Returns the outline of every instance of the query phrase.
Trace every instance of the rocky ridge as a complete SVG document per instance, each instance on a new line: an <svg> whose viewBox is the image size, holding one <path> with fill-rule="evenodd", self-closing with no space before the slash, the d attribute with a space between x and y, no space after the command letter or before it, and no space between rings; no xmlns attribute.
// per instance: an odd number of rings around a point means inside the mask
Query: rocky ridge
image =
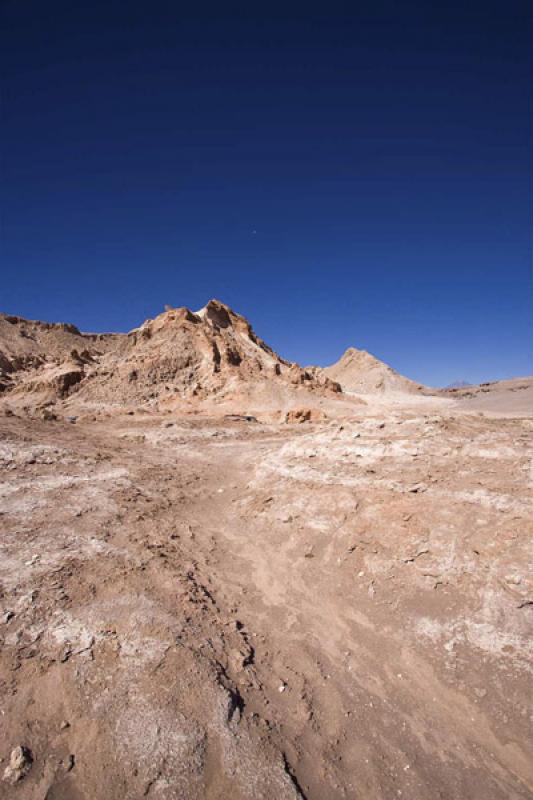
<svg viewBox="0 0 533 800"><path fill-rule="evenodd" d="M224 404L229 408L247 406L287 410L313 397L335 396L340 393L340 386L319 370L305 369L282 358L255 334L249 322L220 301L212 300L197 313L185 307L168 310L126 334L83 334L73 325L32 322L6 315L0 317L0 388L10 401L45 406L68 399L70 405L155 406L165 408Z"/></svg>

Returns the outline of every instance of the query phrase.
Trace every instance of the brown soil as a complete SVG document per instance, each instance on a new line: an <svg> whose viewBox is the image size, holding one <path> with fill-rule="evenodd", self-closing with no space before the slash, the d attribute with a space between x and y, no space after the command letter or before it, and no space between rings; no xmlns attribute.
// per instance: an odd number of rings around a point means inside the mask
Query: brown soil
<svg viewBox="0 0 533 800"><path fill-rule="evenodd" d="M532 593L527 567L533 519L532 420L495 419L454 411L448 403L416 405L359 406L343 421L276 425L152 412L100 414L98 419L43 421L23 415L0 417L1 624L2 772L19 745L32 755L16 783L0 780L0 797L57 800L284 798L336 799L531 798L533 783L530 735Z"/></svg>

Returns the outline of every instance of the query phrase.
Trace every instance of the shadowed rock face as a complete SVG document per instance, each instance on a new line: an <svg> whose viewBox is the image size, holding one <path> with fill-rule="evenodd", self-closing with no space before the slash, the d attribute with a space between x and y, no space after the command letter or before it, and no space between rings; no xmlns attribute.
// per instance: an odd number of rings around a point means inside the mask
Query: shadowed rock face
<svg viewBox="0 0 533 800"><path fill-rule="evenodd" d="M232 324L231 314L232 316L237 317L232 311L221 303L215 300L211 300L206 307L206 312L205 316L212 325L219 328L229 328Z"/></svg>

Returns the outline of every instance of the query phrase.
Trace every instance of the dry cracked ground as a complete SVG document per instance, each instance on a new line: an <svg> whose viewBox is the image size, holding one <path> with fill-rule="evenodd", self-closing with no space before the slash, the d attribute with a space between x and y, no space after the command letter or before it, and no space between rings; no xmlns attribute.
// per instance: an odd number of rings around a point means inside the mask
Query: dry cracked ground
<svg viewBox="0 0 533 800"><path fill-rule="evenodd" d="M0 418L0 625L1 797L29 800L109 800L147 797L154 800L379 799L532 798L533 786L531 747L532 591L529 571L533 510L533 419L494 418L437 405L362 407L346 421L285 425L147 413L48 422L14 415Z"/></svg>

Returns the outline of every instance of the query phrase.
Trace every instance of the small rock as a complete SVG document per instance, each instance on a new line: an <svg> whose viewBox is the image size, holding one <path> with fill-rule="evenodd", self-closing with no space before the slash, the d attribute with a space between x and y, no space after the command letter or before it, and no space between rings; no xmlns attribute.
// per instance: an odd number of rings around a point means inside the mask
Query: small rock
<svg viewBox="0 0 533 800"><path fill-rule="evenodd" d="M323 421L327 419L326 414L320 409L298 408L300 409L292 409L285 414L284 423L294 423L317 422Z"/></svg>
<svg viewBox="0 0 533 800"><path fill-rule="evenodd" d="M3 780L13 784L13 785L26 776L31 769L33 761L32 753L27 747L20 745L13 749L11 753L9 764L6 768L3 775Z"/></svg>
<svg viewBox="0 0 533 800"><path fill-rule="evenodd" d="M285 683L283 683L279 686L278 691L279 693L283 693L286 690L287 686Z"/></svg>
<svg viewBox="0 0 533 800"><path fill-rule="evenodd" d="M423 483L417 483L413 485L406 488L406 492L407 491L411 493L421 493L426 491L427 490L427 486Z"/></svg>
<svg viewBox="0 0 533 800"><path fill-rule="evenodd" d="M15 615L13 611L11 610L6 610L2 615L0 618L0 623L5 624L11 620Z"/></svg>
<svg viewBox="0 0 533 800"><path fill-rule="evenodd" d="M64 720L63 720L60 725L60 729L63 730L67 729L70 727L70 723L68 721Z"/></svg>

